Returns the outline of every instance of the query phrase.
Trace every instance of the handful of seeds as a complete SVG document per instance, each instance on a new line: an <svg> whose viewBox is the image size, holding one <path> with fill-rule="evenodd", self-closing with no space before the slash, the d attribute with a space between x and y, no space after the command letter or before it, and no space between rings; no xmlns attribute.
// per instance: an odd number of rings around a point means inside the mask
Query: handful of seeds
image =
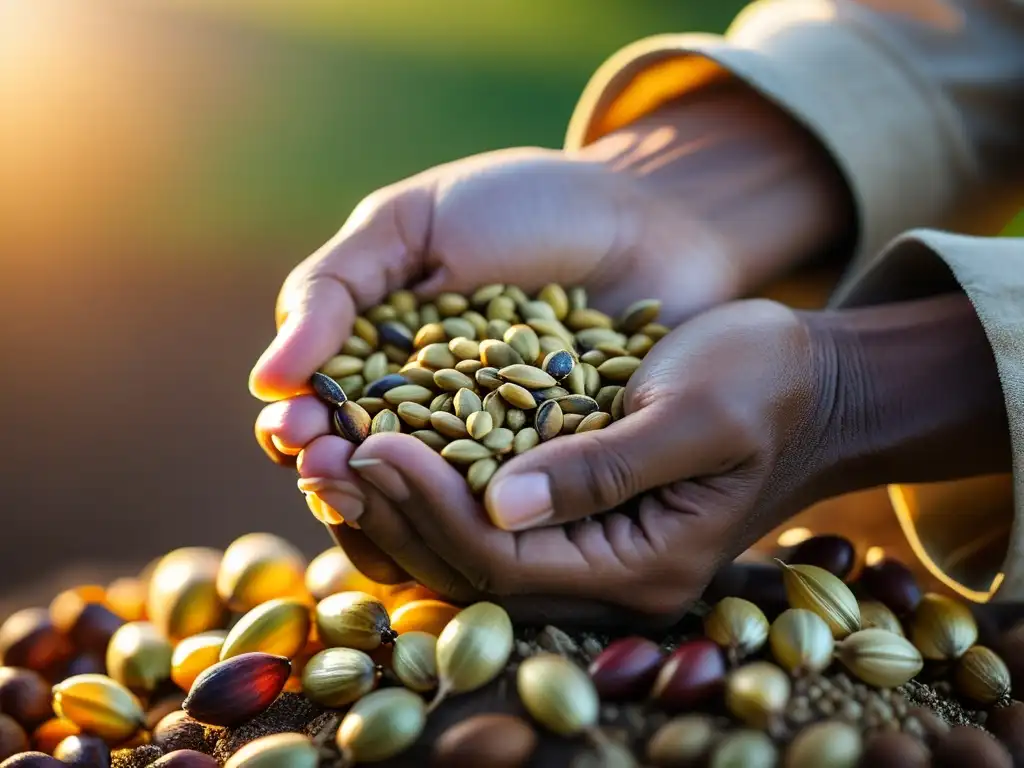
<svg viewBox="0 0 1024 768"><path fill-rule="evenodd" d="M670 330L657 323L660 301L638 300L616 319L588 306L585 289L550 284L532 299L517 287L496 284L481 287L470 296L442 292L434 302L421 304L411 291L399 291L355 319L352 334L338 354L327 361L309 382L317 396L333 409L332 424L337 435L357 444L376 432L404 432L416 437L464 472L473 493L481 494L502 461L556 437L603 428L624 415L624 388L650 348Z"/></svg>

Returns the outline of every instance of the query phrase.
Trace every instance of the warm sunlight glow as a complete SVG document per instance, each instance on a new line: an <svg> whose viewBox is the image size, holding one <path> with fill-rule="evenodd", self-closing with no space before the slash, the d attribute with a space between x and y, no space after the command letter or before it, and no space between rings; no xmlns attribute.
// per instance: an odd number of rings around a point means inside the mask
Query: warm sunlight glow
<svg viewBox="0 0 1024 768"><path fill-rule="evenodd" d="M874 546L868 549L865 556L865 561L866 565L871 566L875 565L882 561L885 557L885 551L882 547Z"/></svg>
<svg viewBox="0 0 1024 768"><path fill-rule="evenodd" d="M778 537L777 542L778 546L787 547L794 546L812 537L813 533L811 530L805 527L797 527L786 530Z"/></svg>

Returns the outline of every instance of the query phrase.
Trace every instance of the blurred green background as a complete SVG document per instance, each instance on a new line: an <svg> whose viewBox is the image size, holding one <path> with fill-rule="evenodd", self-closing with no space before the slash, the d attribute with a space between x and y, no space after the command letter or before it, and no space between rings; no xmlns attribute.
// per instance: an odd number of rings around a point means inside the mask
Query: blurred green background
<svg viewBox="0 0 1024 768"><path fill-rule="evenodd" d="M139 566L157 553L188 544L224 545L246 530L283 532L312 554L329 544L295 490L293 473L270 466L251 439L257 407L245 388L248 370L272 334L273 297L288 270L335 232L359 198L382 185L459 156L512 145L560 146L575 101L595 68L620 47L646 35L674 31L721 32L743 3L732 0L156 0L146 2L65 3L59 0L5 0L0 6L0 411L4 439L0 449L0 582L9 596L33 583L41 596L53 589L44 579L57 563L103 576Z"/></svg>

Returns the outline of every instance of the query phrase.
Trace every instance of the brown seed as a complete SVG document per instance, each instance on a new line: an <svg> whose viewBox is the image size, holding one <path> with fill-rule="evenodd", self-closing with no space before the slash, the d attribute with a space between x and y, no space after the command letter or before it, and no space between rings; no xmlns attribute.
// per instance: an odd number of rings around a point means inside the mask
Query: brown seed
<svg viewBox="0 0 1024 768"><path fill-rule="evenodd" d="M699 639L683 643L667 658L661 667L651 690L651 696L663 707L674 710L690 709L721 691L725 680L726 671L725 658L718 645L707 639Z"/></svg>
<svg viewBox="0 0 1024 768"><path fill-rule="evenodd" d="M624 356L610 359L597 368L598 373L607 380L621 382L627 381L632 374L638 369L642 362L639 358L628 356Z"/></svg>
<svg viewBox="0 0 1024 768"><path fill-rule="evenodd" d="M480 342L464 337L458 337L453 339L448 343L448 347L451 353L459 360L475 359L479 359L480 353Z"/></svg>
<svg viewBox="0 0 1024 768"><path fill-rule="evenodd" d="M441 393L434 398L429 405L429 410L432 412L444 411L450 413L454 413L453 396L447 393Z"/></svg>
<svg viewBox="0 0 1024 768"><path fill-rule="evenodd" d="M368 437L371 424L371 418L367 412L353 401L349 400L336 409L333 414L333 422L336 433L343 438L354 443L361 443Z"/></svg>
<svg viewBox="0 0 1024 768"><path fill-rule="evenodd" d="M470 298L471 305L479 307L485 306L494 298L504 293L505 287L503 284L488 284L490 285L481 286L474 291Z"/></svg>
<svg viewBox="0 0 1024 768"><path fill-rule="evenodd" d="M500 455L507 453L512 449L513 443L516 435L510 430L502 427L498 427L489 431L481 440L482 444L489 449L492 453Z"/></svg>
<svg viewBox="0 0 1024 768"><path fill-rule="evenodd" d="M611 415L600 411L596 411L586 416L576 429L576 433L580 433L601 429L611 424Z"/></svg>
<svg viewBox="0 0 1024 768"><path fill-rule="evenodd" d="M449 339L464 337L472 340L476 338L477 334L477 330L473 323L461 317L450 317L442 320L442 325Z"/></svg>
<svg viewBox="0 0 1024 768"><path fill-rule="evenodd" d="M971 726L959 726L954 728L946 735L932 752L932 767L937 768L961 768L966 765L975 768L1012 768L1013 763L1005 748L994 738L986 732Z"/></svg>
<svg viewBox="0 0 1024 768"><path fill-rule="evenodd" d="M517 409L510 409L507 413L505 423L508 429L514 432L517 432L523 428L527 421L527 417L524 411Z"/></svg>
<svg viewBox="0 0 1024 768"><path fill-rule="evenodd" d="M580 360L596 367L604 363L608 359L608 355L601 351L596 349L588 351L581 355Z"/></svg>
<svg viewBox="0 0 1024 768"><path fill-rule="evenodd" d="M599 405L595 399L586 395L572 394L561 398L557 401L563 412L567 414L578 414L584 416L591 414L599 410Z"/></svg>
<svg viewBox="0 0 1024 768"><path fill-rule="evenodd" d="M29 747L28 737L23 728L11 717L0 714L0 760L5 760L13 755L26 751Z"/></svg>
<svg viewBox="0 0 1024 768"><path fill-rule="evenodd" d="M482 402L480 397L471 388L461 388L455 395L453 399L454 414L464 421L472 414L482 409Z"/></svg>
<svg viewBox="0 0 1024 768"><path fill-rule="evenodd" d="M363 359L359 357L343 355L337 355L328 360L320 369L321 373L333 379L338 379L361 373L365 363Z"/></svg>
<svg viewBox="0 0 1024 768"><path fill-rule="evenodd" d="M388 367L388 359L385 353L381 352L375 352L367 358L362 370L362 374L366 382L373 382L387 375Z"/></svg>
<svg viewBox="0 0 1024 768"><path fill-rule="evenodd" d="M488 304L486 310L486 315L489 320L501 319L513 324L516 320L516 302L511 298L505 295L493 298Z"/></svg>
<svg viewBox="0 0 1024 768"><path fill-rule="evenodd" d="M567 315L570 309L570 302L565 290L559 284L550 284L545 286L539 291L537 296L539 300L548 304L553 310L556 319L563 320Z"/></svg>
<svg viewBox="0 0 1024 768"><path fill-rule="evenodd" d="M571 310L565 320L565 325L573 331L580 331L589 328L604 328L611 329L613 324L612 319L604 313L592 308Z"/></svg>
<svg viewBox="0 0 1024 768"><path fill-rule="evenodd" d="M632 304L623 312L618 321L618 326L627 333L635 333L657 320L661 307L661 302L656 299L643 299Z"/></svg>
<svg viewBox="0 0 1024 768"><path fill-rule="evenodd" d="M454 415L441 411L432 413L430 421L432 428L445 437L452 439L460 439L470 437L463 420Z"/></svg>
<svg viewBox="0 0 1024 768"><path fill-rule="evenodd" d="M375 349L379 343L379 335L373 322L366 318L361 316L357 316L354 321L352 330L354 336L361 339L367 343L370 347Z"/></svg>
<svg viewBox="0 0 1024 768"><path fill-rule="evenodd" d="M540 356L540 346L539 339L535 331L524 323L511 326L505 334L503 340L513 348L522 358L527 363L533 364Z"/></svg>
<svg viewBox="0 0 1024 768"><path fill-rule="evenodd" d="M503 340L504 334L511 325L508 321L502 320L488 320L485 330L484 339Z"/></svg>
<svg viewBox="0 0 1024 768"><path fill-rule="evenodd" d="M480 358L485 366L501 369L511 365L523 363L523 359L515 349L503 341L485 340L480 345Z"/></svg>
<svg viewBox="0 0 1024 768"><path fill-rule="evenodd" d="M542 389L556 386L556 380L551 376L535 366L523 364L515 364L499 369L498 374L503 379L528 389Z"/></svg>
<svg viewBox="0 0 1024 768"><path fill-rule="evenodd" d="M412 432L411 436L415 437L432 449L439 452L449 443L443 436L432 430L423 429Z"/></svg>
<svg viewBox="0 0 1024 768"><path fill-rule="evenodd" d="M344 402L347 398L344 392L334 379L320 372L314 372L310 379L310 384L314 392L319 399L327 404L337 406Z"/></svg>
<svg viewBox="0 0 1024 768"><path fill-rule="evenodd" d="M643 334L635 334L629 338L624 351L627 355L642 358L647 354L654 345L654 341L649 337Z"/></svg>
<svg viewBox="0 0 1024 768"><path fill-rule="evenodd" d="M460 294L449 292L438 295L434 302L439 312L442 317L452 317L457 316L468 309L469 305L469 301L465 297Z"/></svg>
<svg viewBox="0 0 1024 768"><path fill-rule="evenodd" d="M470 439L459 439L448 444L441 452L442 457L455 464L471 464L477 461L491 456L491 452L485 446Z"/></svg>
<svg viewBox="0 0 1024 768"><path fill-rule="evenodd" d="M418 352L416 360L423 366L435 370L449 369L454 367L457 362L456 358L449 348L448 344L444 343L434 343L424 347Z"/></svg>
<svg viewBox="0 0 1024 768"><path fill-rule="evenodd" d="M482 440L493 428L493 419L490 413L484 410L470 414L466 422L466 428L470 436L476 440Z"/></svg>
<svg viewBox="0 0 1024 768"><path fill-rule="evenodd" d="M572 434L576 432L579 426L586 417L578 414L563 414L563 423L562 434Z"/></svg>
<svg viewBox="0 0 1024 768"><path fill-rule="evenodd" d="M434 373L434 384L441 389L452 392L456 392L460 389L465 388L473 389L475 385L475 380L453 368L449 368L439 370Z"/></svg>
<svg viewBox="0 0 1024 768"><path fill-rule="evenodd" d="M498 375L498 369L491 367L481 367L475 374L475 379L478 385L487 390L494 390L501 386L504 382Z"/></svg>
<svg viewBox="0 0 1024 768"><path fill-rule="evenodd" d="M355 401L362 408L371 416L375 416L387 407L387 403L382 398L376 397L368 397L364 396Z"/></svg>
<svg viewBox="0 0 1024 768"><path fill-rule="evenodd" d="M858 765L867 768L929 768L931 763L928 750L919 740L907 734L889 731L879 733L868 741L866 748L862 754Z"/></svg>
<svg viewBox="0 0 1024 768"><path fill-rule="evenodd" d="M414 338L414 348L421 349L432 344L443 343L448 339L443 326L438 322L422 325Z"/></svg>
<svg viewBox="0 0 1024 768"><path fill-rule="evenodd" d="M197 678L182 705L182 709L197 721L210 725L232 726L246 721L263 711L272 704L282 690L291 670L291 662L285 657L257 652L238 655L217 663L203 671Z"/></svg>
<svg viewBox="0 0 1024 768"><path fill-rule="evenodd" d="M537 410L535 417L535 427L540 437L541 441L549 440L558 435L561 431L563 424L563 413L557 401L550 400L543 403Z"/></svg>
<svg viewBox="0 0 1024 768"><path fill-rule="evenodd" d="M1012 757L1015 765L1024 764L1024 704L1016 700L1008 706L995 708L989 711L985 724L985 728L999 739Z"/></svg>
<svg viewBox="0 0 1024 768"><path fill-rule="evenodd" d="M435 395L431 390L421 386L413 384L399 386L390 390L384 395L384 399L389 403L393 405L397 405L404 402L413 402L424 404L430 401Z"/></svg>
<svg viewBox="0 0 1024 768"><path fill-rule="evenodd" d="M619 420L625 417L624 405L625 393L625 387L616 394L612 404L611 415L614 420Z"/></svg>
<svg viewBox="0 0 1024 768"><path fill-rule="evenodd" d="M397 407L397 414L404 422L415 429L421 429L426 427L430 424L431 412L428 408L418 403L410 402L402 402Z"/></svg>
<svg viewBox="0 0 1024 768"><path fill-rule="evenodd" d="M513 407L526 410L533 409L536 405L533 397L529 390L515 383L507 382L499 387L497 391L506 402Z"/></svg>
<svg viewBox="0 0 1024 768"><path fill-rule="evenodd" d="M467 472L467 481L473 494L481 494L498 468L498 461L493 458L484 458L478 460L471 464Z"/></svg>
<svg viewBox="0 0 1024 768"><path fill-rule="evenodd" d="M455 724L442 733L435 743L433 753L433 764L439 768L455 768L459 766L486 766L490 768L524 768L535 750L538 738L533 728L521 718L509 714L489 713L476 715Z"/></svg>
<svg viewBox="0 0 1024 768"><path fill-rule="evenodd" d="M539 444L540 440L539 434L533 427L521 429L515 436L513 442L513 451L517 456Z"/></svg>
<svg viewBox="0 0 1024 768"><path fill-rule="evenodd" d="M493 427L496 428L503 426L506 418L508 408L504 400L495 392L490 392L484 398L482 402L482 406L484 410L491 414Z"/></svg>
<svg viewBox="0 0 1024 768"><path fill-rule="evenodd" d="M0 668L0 713L10 716L25 728L31 730L37 727L44 721L53 716L50 700L51 695L50 686L40 674L31 670L6 666Z"/></svg>
<svg viewBox="0 0 1024 768"><path fill-rule="evenodd" d="M370 432L371 434L388 433L386 432L395 433L401 432L401 424L398 417L394 412L387 410L382 410L372 419Z"/></svg>
<svg viewBox="0 0 1024 768"><path fill-rule="evenodd" d="M417 361L404 365L399 370L399 374L405 379L408 384L412 384L424 387L428 389L434 387L433 376L434 370L424 366Z"/></svg>
<svg viewBox="0 0 1024 768"><path fill-rule="evenodd" d="M476 372L483 368L483 364L479 360L471 359L463 360L456 364L455 370L471 377L475 376Z"/></svg>
<svg viewBox="0 0 1024 768"><path fill-rule="evenodd" d="M50 604L49 611L55 628L69 638L79 652L104 654L111 638L126 622L99 601L103 599L86 599L79 590L69 589L59 594Z"/></svg>

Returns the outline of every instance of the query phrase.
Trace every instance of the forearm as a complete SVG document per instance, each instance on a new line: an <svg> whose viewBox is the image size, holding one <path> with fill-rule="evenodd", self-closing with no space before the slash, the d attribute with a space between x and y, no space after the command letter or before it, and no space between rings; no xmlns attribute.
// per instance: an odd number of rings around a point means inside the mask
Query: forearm
<svg viewBox="0 0 1024 768"><path fill-rule="evenodd" d="M825 378L836 383L831 394L831 414L826 431L830 464L824 480L828 495L891 483L940 481L1010 471L1012 454L1006 407L993 353L970 300L963 294L950 294L934 298L856 310L816 313L812 322L830 338L824 368L832 370Z"/></svg>

